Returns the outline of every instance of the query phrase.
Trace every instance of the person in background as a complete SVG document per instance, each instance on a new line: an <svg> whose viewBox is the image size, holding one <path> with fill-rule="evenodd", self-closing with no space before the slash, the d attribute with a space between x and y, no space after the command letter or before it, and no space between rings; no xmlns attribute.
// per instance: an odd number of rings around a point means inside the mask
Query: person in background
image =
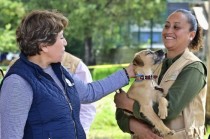
<svg viewBox="0 0 210 139"><path fill-rule="evenodd" d="M204 139L205 127L204 125L205 121L205 108L206 104L207 84L207 70L205 64L196 56L191 52L198 50L202 47L202 30L197 21L195 17L189 10L179 9L170 14L165 23L165 25L162 31L162 37L164 45L167 51L166 56L160 68L157 68L154 74L158 75L157 84L163 88L165 93L167 94L166 97L169 102L168 111L168 116L163 120L166 125L171 129L175 131L175 135L168 135L162 138L167 139ZM127 97L126 93L122 92L115 95L115 104L118 109L116 113L116 118L119 126L124 132L133 133L133 137L139 139L153 139L156 137L148 135L148 132L144 132L141 128L146 126L148 131L152 132L152 128L141 115L139 111L140 106L137 101L135 101ZM129 117L123 113L122 108L133 112L134 117ZM154 104L154 109L158 114L158 106Z"/></svg>
<svg viewBox="0 0 210 139"><path fill-rule="evenodd" d="M134 77L133 65L131 64L125 68L117 71L116 72L101 80L95 81L90 83L86 83L81 80L75 75L67 71L61 64L67 42L63 34L65 29L68 24L68 19L62 14L56 11L44 10L34 10L27 14L22 20L16 31L16 38L20 51L19 59L10 67L0 85L0 121L1 129L0 133L1 139L86 139L86 135L80 121L79 115L81 103L91 103L96 101L122 87L129 83L129 78Z"/></svg>
<svg viewBox="0 0 210 139"><path fill-rule="evenodd" d="M78 78L85 82L86 83L91 83L92 81L92 77L90 72L88 68L83 62L82 60L75 56L67 52L65 52L61 63L64 67L68 69L68 71L78 76ZM88 135L91 124L93 121L96 114L96 110L95 103L89 103L87 104L81 104L80 113L80 120L83 127L85 131L86 135Z"/></svg>

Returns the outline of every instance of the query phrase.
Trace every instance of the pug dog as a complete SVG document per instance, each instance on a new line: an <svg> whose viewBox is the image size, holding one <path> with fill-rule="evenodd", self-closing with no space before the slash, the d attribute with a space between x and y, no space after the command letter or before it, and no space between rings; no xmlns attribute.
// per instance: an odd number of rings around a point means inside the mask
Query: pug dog
<svg viewBox="0 0 210 139"><path fill-rule="evenodd" d="M169 135L173 135L174 131L169 129L163 122L161 119L165 119L167 116L168 112L167 110L168 102L165 96L164 90L160 87L159 87L155 81L155 80L158 76L153 74L155 69L161 62L164 58L165 54L162 50L155 51L147 50L143 50L135 54L133 61L134 69L136 76L135 80L132 84L127 93L128 97L135 100L139 103L140 107L140 113L144 115L146 119L150 121L154 128L159 134L161 136ZM158 104L159 106L159 110L158 115L154 112L153 107L154 102Z"/></svg>

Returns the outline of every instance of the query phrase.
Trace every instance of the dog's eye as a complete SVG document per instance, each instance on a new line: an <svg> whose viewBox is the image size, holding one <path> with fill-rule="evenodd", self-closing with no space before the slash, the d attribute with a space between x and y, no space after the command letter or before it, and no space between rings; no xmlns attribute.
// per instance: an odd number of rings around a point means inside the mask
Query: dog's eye
<svg viewBox="0 0 210 139"><path fill-rule="evenodd" d="M132 64L135 66L138 64L134 63Z"/></svg>
<svg viewBox="0 0 210 139"><path fill-rule="evenodd" d="M146 55L153 54L153 52L152 51L148 51L147 50Z"/></svg>

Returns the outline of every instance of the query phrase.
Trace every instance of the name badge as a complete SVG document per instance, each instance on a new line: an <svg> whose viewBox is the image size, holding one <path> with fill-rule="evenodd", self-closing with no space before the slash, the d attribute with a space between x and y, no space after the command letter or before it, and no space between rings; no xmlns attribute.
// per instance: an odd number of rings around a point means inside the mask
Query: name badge
<svg viewBox="0 0 210 139"><path fill-rule="evenodd" d="M70 83L72 82L66 78L67 79L65 79L67 84L69 85L67 86L71 86L70 87L74 85L74 83Z"/></svg>

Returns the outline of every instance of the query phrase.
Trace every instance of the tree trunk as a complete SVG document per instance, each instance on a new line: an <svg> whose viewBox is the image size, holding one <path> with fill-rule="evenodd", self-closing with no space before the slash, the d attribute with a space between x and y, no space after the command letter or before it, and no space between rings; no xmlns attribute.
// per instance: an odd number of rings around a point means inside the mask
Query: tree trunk
<svg viewBox="0 0 210 139"><path fill-rule="evenodd" d="M84 60L85 64L90 65L95 65L96 64L94 50L92 48L92 37L86 37L84 41L85 43L84 42L85 46L85 54L84 58L86 58Z"/></svg>

